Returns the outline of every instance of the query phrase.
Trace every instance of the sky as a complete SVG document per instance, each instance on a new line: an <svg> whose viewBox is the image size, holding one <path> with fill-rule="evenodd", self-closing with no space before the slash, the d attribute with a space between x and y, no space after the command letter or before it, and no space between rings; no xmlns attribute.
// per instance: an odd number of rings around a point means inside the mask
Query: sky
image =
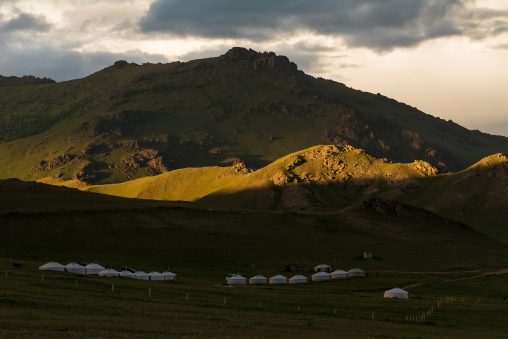
<svg viewBox="0 0 508 339"><path fill-rule="evenodd" d="M248 47L259 51L272 51L289 57L306 73L342 82L354 88L385 95L417 107L427 113L454 121L468 128L508 136L508 0L214 0L0 0L0 75L34 75L62 81L86 76L121 59L139 63L181 61L221 55L234 46Z"/></svg>

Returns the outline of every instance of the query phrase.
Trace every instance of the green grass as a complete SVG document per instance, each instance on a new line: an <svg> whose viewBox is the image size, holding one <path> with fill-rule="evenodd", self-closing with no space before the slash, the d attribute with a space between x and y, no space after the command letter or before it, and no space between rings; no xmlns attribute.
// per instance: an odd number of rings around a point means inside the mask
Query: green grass
<svg viewBox="0 0 508 339"><path fill-rule="evenodd" d="M222 338L295 337L300 338L347 337L395 337L408 338L431 337L504 337L508 329L505 303L502 298L508 278L504 277L445 283L431 282L412 291L410 299L405 301L382 299L384 289L405 284L415 278L399 274L386 274L379 277L299 286L262 287L244 286L228 289L214 286L214 281L181 277L176 284L135 281L118 278L77 277L62 273L44 273L44 279L34 263L28 262L20 269L12 269L8 260L1 260L1 272L9 271L7 278L0 276L0 334L4 337L22 336L53 337L57 336L74 337L205 337ZM459 301L439 308L425 323L408 323L405 318L425 312L441 298L454 295Z"/></svg>

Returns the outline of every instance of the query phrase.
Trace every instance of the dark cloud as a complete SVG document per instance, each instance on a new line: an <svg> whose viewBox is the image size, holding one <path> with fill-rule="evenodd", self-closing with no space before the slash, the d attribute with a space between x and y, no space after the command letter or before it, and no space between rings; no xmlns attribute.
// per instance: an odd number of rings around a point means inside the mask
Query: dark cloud
<svg viewBox="0 0 508 339"><path fill-rule="evenodd" d="M416 45L425 40L454 35L472 35L476 37L494 33L496 29L500 29L499 18L508 18L508 13L501 11L477 8L468 0L313 0L265 0L249 1L227 0L155 0L139 24L141 31L146 33L161 32L182 36L200 36L212 38L240 38L255 41L267 41L293 34L299 31L309 31L321 34L344 37L347 43L352 46L359 46L382 50Z"/></svg>
<svg viewBox="0 0 508 339"><path fill-rule="evenodd" d="M0 23L0 30L7 32L32 31L40 32L44 32L49 30L51 26L47 21L45 17L31 14L27 13L21 13L16 16L6 21Z"/></svg>

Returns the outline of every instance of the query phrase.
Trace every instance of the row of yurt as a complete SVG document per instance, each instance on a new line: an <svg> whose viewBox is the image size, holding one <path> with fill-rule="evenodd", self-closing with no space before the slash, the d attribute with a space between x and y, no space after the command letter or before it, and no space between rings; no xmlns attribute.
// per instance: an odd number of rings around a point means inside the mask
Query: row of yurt
<svg viewBox="0 0 508 339"><path fill-rule="evenodd" d="M326 264L320 264L314 267L314 272L318 273L322 272L329 273L332 275L332 279L345 279L351 277L365 277L367 273L363 270L359 268L354 268L346 272L347 271L340 270L336 270L332 273L332 267Z"/></svg>
<svg viewBox="0 0 508 339"><path fill-rule="evenodd" d="M308 278L302 275L296 275L288 279L288 278L283 275L278 274L269 278L264 277L264 276L259 274L252 277L248 279L238 274L231 274L226 277L227 283L233 285L240 285L247 284L247 282L252 285L264 285L268 284L272 285L293 284L304 284L309 282Z"/></svg>
<svg viewBox="0 0 508 339"><path fill-rule="evenodd" d="M83 275L98 275L102 277L124 277L142 280L165 281L176 281L176 274L168 271L162 273L156 272L147 273L142 271L136 271L127 267L126 267L120 272L113 269L108 269L96 263L85 265L73 262L65 266L55 262L49 262L39 267L39 270L46 271L66 272Z"/></svg>

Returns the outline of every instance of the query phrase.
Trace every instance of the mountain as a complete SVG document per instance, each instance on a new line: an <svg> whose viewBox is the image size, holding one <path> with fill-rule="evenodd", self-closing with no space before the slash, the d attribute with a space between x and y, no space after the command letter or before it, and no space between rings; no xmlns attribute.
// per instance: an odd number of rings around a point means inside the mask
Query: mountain
<svg viewBox="0 0 508 339"><path fill-rule="evenodd" d="M89 183L114 183L188 167L223 166L242 160L250 167L259 168L287 154L319 144L350 144L378 157L387 157L399 162L410 162L420 158L443 171L461 169L490 154L508 151L508 138L468 130L452 122L433 117L407 105L381 95L358 91L336 82L306 75L286 57L240 48L233 48L220 57L183 62L138 65L121 61L83 79L57 83L10 85L0 87L0 153L1 159L0 178L16 177L31 180L52 176L61 179L76 179Z"/></svg>

